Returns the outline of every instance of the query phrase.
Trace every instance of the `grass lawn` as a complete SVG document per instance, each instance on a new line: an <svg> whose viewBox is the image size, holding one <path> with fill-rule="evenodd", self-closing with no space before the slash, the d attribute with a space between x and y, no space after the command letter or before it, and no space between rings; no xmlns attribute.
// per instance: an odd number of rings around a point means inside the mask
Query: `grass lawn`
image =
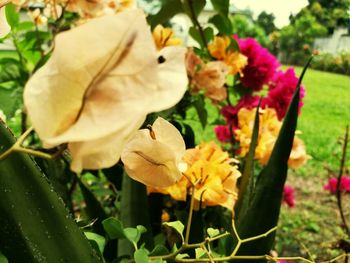
<svg viewBox="0 0 350 263"><path fill-rule="evenodd" d="M306 96L304 100L304 106L298 122L298 129L303 133L298 136L303 139L306 145L307 151L312 157L304 167L294 171L290 170L287 183L295 188L296 207L290 209L283 204L277 235L276 250L280 255L289 256L301 256L309 257L307 251L319 260L327 260L343 252L333 248L334 244L341 238L345 237L339 226L340 222L335 197L324 191L323 187L330 175L324 166L329 167L337 172L340 162L339 158L341 149L339 138L343 137L346 125L350 125L350 77L342 75L309 69L306 74L303 83L306 89ZM203 132L193 109L187 122L195 129L197 142L216 139L213 131L214 125L208 125ZM217 109L208 102L207 106L209 114L209 123L214 122L217 117ZM343 201L347 206L348 218L350 223L350 195ZM296 71L299 76L303 68L296 67Z"/></svg>
<svg viewBox="0 0 350 263"><path fill-rule="evenodd" d="M339 140L344 134L346 125L350 125L350 77L342 75L312 70L308 70L304 79L304 84L306 88L306 96L303 109L298 124L298 129L302 131L301 137L304 141L308 152L313 158L302 168L296 171L291 171L287 183L295 187L296 205L292 210L283 205L276 248L283 255L306 255L309 253L319 259L325 260L342 253L334 248L339 239L346 237L339 226L340 219L336 205L336 198L323 190L323 186L331 175L324 167L328 167L337 172L339 168L341 147ZM350 198L348 194L343 201L346 205L347 217L350 222ZM302 69L297 67L295 72L299 75ZM349 161L346 166L349 167Z"/></svg>
<svg viewBox="0 0 350 263"><path fill-rule="evenodd" d="M319 168L325 162L329 163L333 169L339 166L339 160L333 154L341 149L337 143L338 139L344 135L346 125L350 125L350 77L348 76L313 70L308 70L304 79L304 84L306 88L306 97L304 101L304 106L299 121L298 129L302 131L301 137L305 142L308 152L314 158L309 162ZM296 71L299 76L302 69L297 67Z"/></svg>

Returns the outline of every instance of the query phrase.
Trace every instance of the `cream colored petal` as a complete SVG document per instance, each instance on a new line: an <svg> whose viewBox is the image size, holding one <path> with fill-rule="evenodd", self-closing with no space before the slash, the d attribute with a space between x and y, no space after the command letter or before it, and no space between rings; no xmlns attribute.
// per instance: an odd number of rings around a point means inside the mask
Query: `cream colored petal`
<svg viewBox="0 0 350 263"><path fill-rule="evenodd" d="M76 121L83 103L83 99L88 89L93 89L93 87L99 80L96 76L103 77L116 64L127 49L126 48L137 34L142 42L143 38L142 35L147 35L146 24L143 13L138 10L131 10L117 15L101 17L93 20L83 25L62 33L57 36L55 40L55 49L48 63L39 70L28 82L25 88L24 95L24 101L32 121L34 127L43 140L54 137L60 134ZM149 33L149 39L152 41Z"/></svg>
<svg viewBox="0 0 350 263"><path fill-rule="evenodd" d="M48 147L67 142L76 142L95 139L106 136L118 130L130 121L153 111L163 110L174 105L182 98L187 86L187 80L183 58L184 49L171 47L161 51L161 55L165 58L165 62L158 66L156 52L152 37L142 11L134 10L129 10L113 16L107 16L95 19L66 33L60 34L56 41L56 49L51 59L29 82L25 90L24 99L35 129ZM102 32L96 37L89 37L96 32ZM64 53L67 49L71 52Z"/></svg>
<svg viewBox="0 0 350 263"><path fill-rule="evenodd" d="M142 124L147 116L143 116L138 120L134 120L130 122L128 126L122 128L116 132L110 135L97 139L89 141L83 142L77 142L69 143L68 147L71 153L72 157L71 169L76 172L81 172L82 169L96 169L107 168L112 166L117 163L120 158L121 153L127 141L135 134L137 130Z"/></svg>
<svg viewBox="0 0 350 263"><path fill-rule="evenodd" d="M0 10L0 38L5 37L11 30L11 28L7 22L5 11L5 7L1 7Z"/></svg>
<svg viewBox="0 0 350 263"><path fill-rule="evenodd" d="M171 185L178 181L182 176L181 172L177 169L176 157L175 155L168 146L156 140L152 139L150 135L145 130L138 132L137 136L129 141L122 153L121 158L124 164L124 167L128 175L132 178L149 186L156 187L166 187Z"/></svg>
<svg viewBox="0 0 350 263"><path fill-rule="evenodd" d="M153 131L155 132L156 140L169 147L171 151L175 154L177 162L181 160L185 153L186 148L185 143L182 137L180 132L176 129L176 127L169 122L164 119L160 117L158 117L152 126Z"/></svg>
<svg viewBox="0 0 350 263"><path fill-rule="evenodd" d="M166 62L159 64L158 71L158 81L159 89L154 101L153 106L151 111L155 112L170 108L176 104L181 100L185 93L187 89L188 83L188 79L185 66L185 58L186 48L179 46L170 46L164 48L158 53L158 57L162 56Z"/></svg>

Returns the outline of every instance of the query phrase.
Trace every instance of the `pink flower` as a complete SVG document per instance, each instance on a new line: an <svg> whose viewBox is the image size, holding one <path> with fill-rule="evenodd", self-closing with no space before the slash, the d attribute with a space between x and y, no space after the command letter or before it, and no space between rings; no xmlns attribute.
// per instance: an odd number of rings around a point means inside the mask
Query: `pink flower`
<svg viewBox="0 0 350 263"><path fill-rule="evenodd" d="M232 137L232 135L230 131L229 125L219 125L214 128L214 130L216 134L217 139L222 142L230 142Z"/></svg>
<svg viewBox="0 0 350 263"><path fill-rule="evenodd" d="M334 194L337 192L337 187L338 179L334 177L330 179L329 179L328 183L324 186L324 190L327 190ZM342 177L340 183L340 189L341 191L346 193L350 193L350 177Z"/></svg>
<svg viewBox="0 0 350 263"><path fill-rule="evenodd" d="M293 261L291 260L280 260L279 263L293 263Z"/></svg>
<svg viewBox="0 0 350 263"><path fill-rule="evenodd" d="M268 84L272 78L276 70L280 65L275 57L266 49L261 46L256 40L252 38L240 39L235 36L240 48L242 54L248 57L248 64L243 70L243 76L241 79L242 84L246 87L255 90L253 91L258 91L262 89L264 84Z"/></svg>
<svg viewBox="0 0 350 263"><path fill-rule="evenodd" d="M295 199L294 192L294 188L288 185L286 185L284 186L283 195L283 202L284 202L290 207L294 207L295 205Z"/></svg>
<svg viewBox="0 0 350 263"><path fill-rule="evenodd" d="M239 101L235 106L229 105L223 107L221 111L222 115L226 118L227 123L231 124L233 127L237 127L238 123L238 113L240 109L244 108L251 109L257 107L260 98L261 97L257 96L246 95L241 97Z"/></svg>
<svg viewBox="0 0 350 263"><path fill-rule="evenodd" d="M283 119L288 109L291 100L298 83L298 79L293 68L289 68L286 72L280 71L276 72L272 80L269 84L269 90L268 95L262 106L266 107L267 106L275 109L279 120ZM299 113L303 104L302 100L305 95L305 90L303 86L301 86L300 94Z"/></svg>

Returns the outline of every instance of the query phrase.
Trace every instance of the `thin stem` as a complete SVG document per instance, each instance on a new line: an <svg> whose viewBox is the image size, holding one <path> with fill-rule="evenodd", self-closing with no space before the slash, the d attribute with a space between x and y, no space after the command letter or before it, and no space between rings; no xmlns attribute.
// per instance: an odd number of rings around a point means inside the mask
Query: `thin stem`
<svg viewBox="0 0 350 263"><path fill-rule="evenodd" d="M193 5L193 0L186 0L190 10L191 15L190 18L192 21L192 22L197 29L201 38L202 41L205 49L208 51L208 47L207 49L208 44L203 30L196 16L195 11Z"/></svg>
<svg viewBox="0 0 350 263"><path fill-rule="evenodd" d="M67 147L61 147L57 152L53 154L49 154L39 151L27 148L25 148L21 146L22 144L32 131L35 130L31 126L29 129L25 131L13 145L3 153L0 156L0 161L8 157L11 153L16 152L20 152L29 154L38 157L51 160L56 158L61 155L66 148Z"/></svg>
<svg viewBox="0 0 350 263"><path fill-rule="evenodd" d="M341 180L343 175L345 165L347 148L349 137L349 126L346 126L346 128L344 138L344 142L342 152L342 156L340 166L337 183L336 190L337 188L336 195L337 199L337 203L341 218L343 226L343 228L349 237L350 237L350 230L345 217L342 204L342 203Z"/></svg>
<svg viewBox="0 0 350 263"><path fill-rule="evenodd" d="M194 205L194 198L195 188L195 184L192 184L192 189L190 205L189 214L187 224L184 244L187 245L189 240L191 224L192 222L193 211Z"/></svg>

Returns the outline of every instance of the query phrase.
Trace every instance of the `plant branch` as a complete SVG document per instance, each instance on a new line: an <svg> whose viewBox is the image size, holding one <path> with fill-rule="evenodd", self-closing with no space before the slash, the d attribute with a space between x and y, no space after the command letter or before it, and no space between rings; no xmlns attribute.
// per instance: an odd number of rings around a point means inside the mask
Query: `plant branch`
<svg viewBox="0 0 350 263"><path fill-rule="evenodd" d="M189 7L191 16L190 17L191 20L193 24L198 31L201 39L203 43L205 49L208 53L208 45L203 29L200 24L196 16L195 11L193 5L193 0L185 0L187 3Z"/></svg>
<svg viewBox="0 0 350 263"><path fill-rule="evenodd" d="M34 129L31 127L23 133L17 141L8 149L3 153L0 156L0 161L8 157L11 153L16 152L20 152L29 154L38 157L51 160L55 159L63 153L66 148L65 147L61 147L56 153L52 154L45 153L40 151L22 147L22 145L25 140Z"/></svg>
<svg viewBox="0 0 350 263"><path fill-rule="evenodd" d="M344 137L344 141L342 151L342 156L340 166L337 183L336 190L337 188L336 195L337 199L337 203L341 218L343 226L343 228L349 237L350 237L350 230L345 217L343 209L342 200L341 181L343 174L345 166L347 148L349 137L349 126L346 126L345 134Z"/></svg>

